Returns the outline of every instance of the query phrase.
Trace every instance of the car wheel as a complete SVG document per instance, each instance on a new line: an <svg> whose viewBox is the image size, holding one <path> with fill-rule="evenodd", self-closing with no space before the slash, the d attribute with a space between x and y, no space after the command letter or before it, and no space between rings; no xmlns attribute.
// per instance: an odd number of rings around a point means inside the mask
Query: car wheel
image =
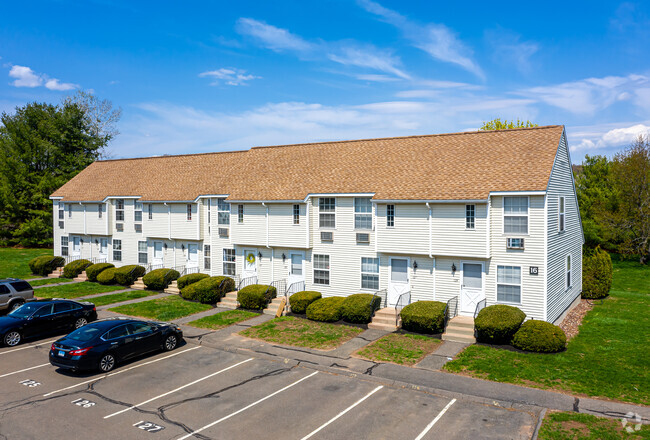
<svg viewBox="0 0 650 440"><path fill-rule="evenodd" d="M83 318L79 318L75 321L74 326L75 329L79 329L79 328L84 326L88 323L87 319L82 317Z"/></svg>
<svg viewBox="0 0 650 440"><path fill-rule="evenodd" d="M164 346L164 350L166 351L170 351L176 348L176 347L178 343L178 339L176 335L170 335L165 339Z"/></svg>
<svg viewBox="0 0 650 440"><path fill-rule="evenodd" d="M18 308L24 304L24 302L22 301L15 301L15 302L11 304L10 308L10 312L17 309Z"/></svg>
<svg viewBox="0 0 650 440"><path fill-rule="evenodd" d="M112 370L114 368L115 364L115 357L111 354L106 354L101 357L101 358L99 362L99 370L103 372L108 372Z"/></svg>
<svg viewBox="0 0 650 440"><path fill-rule="evenodd" d="M20 333L17 331L14 330L10 331L6 334L5 335L3 340L5 345L10 347L18 345L21 341L22 338Z"/></svg>

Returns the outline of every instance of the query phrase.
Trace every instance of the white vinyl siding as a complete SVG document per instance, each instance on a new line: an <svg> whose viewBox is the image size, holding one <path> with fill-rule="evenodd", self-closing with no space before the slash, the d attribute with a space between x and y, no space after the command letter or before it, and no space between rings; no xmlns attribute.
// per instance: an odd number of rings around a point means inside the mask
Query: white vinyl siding
<svg viewBox="0 0 650 440"><path fill-rule="evenodd" d="M305 217L305 209L306 205L282 203L267 204L269 212L269 246L273 247L302 248L306 247L307 228L306 221L302 221L301 217ZM265 244L265 242L261 242L258 244Z"/></svg>
<svg viewBox="0 0 650 440"><path fill-rule="evenodd" d="M230 227L231 243L252 246L266 246L266 235L267 231L266 220L266 208L259 203L247 203L244 209L244 219L243 223L233 221Z"/></svg>

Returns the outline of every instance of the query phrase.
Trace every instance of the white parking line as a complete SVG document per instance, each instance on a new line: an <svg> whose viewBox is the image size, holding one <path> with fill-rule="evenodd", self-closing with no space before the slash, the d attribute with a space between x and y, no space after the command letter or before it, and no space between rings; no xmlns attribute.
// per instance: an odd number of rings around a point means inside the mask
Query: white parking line
<svg viewBox="0 0 650 440"><path fill-rule="evenodd" d="M344 410L334 417L306 436L300 440L304 440L308 439L317 433L336 420L348 412L371 396L378 391L384 387L382 386L378 386L368 394Z"/></svg>
<svg viewBox="0 0 650 440"><path fill-rule="evenodd" d="M32 370L33 369L40 368L44 366L50 365L49 362L44 364L43 364L32 367L27 368L20 370L0 375L0 379L1 378L8 376L26 371Z"/></svg>
<svg viewBox="0 0 650 440"><path fill-rule="evenodd" d="M201 378L182 386L137 404L111 414L104 417L105 420L116 415L118 415L132 409L143 405L178 391L195 384L204 380L212 377L236 367L253 360L255 358L250 358L243 361Z"/></svg>
<svg viewBox="0 0 650 440"><path fill-rule="evenodd" d="M418 436L415 440L421 440L429 431L434 425L445 413L456 401L455 397L447 404L433 420Z"/></svg>
<svg viewBox="0 0 650 440"><path fill-rule="evenodd" d="M146 362L121 370L88 380L74 385L57 390L51 392L43 395L43 397L47 397L54 394L74 388L88 383L96 381L101 379L119 374L139 367L153 363L176 356L196 349L201 348L201 346L197 346L192 348L163 357Z"/></svg>
<svg viewBox="0 0 650 440"><path fill-rule="evenodd" d="M188 434L184 436L179 438L178 440L183 440L193 436L203 431L244 411L274 396L286 390L311 377L317 374L319 372L315 372L302 378L267 396L252 403L247 406L228 415L223 417L222 418Z"/></svg>
<svg viewBox="0 0 650 440"><path fill-rule="evenodd" d="M29 345L18 348L11 350L0 352L0 355L2 355L26 349L43 345L49 344L56 341L58 339L55 339L47 341L37 344Z"/></svg>

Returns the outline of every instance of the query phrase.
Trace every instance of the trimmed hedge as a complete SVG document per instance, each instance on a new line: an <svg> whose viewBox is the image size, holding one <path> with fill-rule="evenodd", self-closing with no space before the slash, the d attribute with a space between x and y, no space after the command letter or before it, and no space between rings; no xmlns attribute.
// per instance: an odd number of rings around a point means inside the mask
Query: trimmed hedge
<svg viewBox="0 0 650 440"><path fill-rule="evenodd" d="M202 273L191 273L193 274L188 274L181 277L177 279L177 286L180 291L185 287L189 285L197 282L201 280L209 277L209 275Z"/></svg>
<svg viewBox="0 0 650 440"><path fill-rule="evenodd" d="M251 309L260 310L265 308L268 302L275 298L277 294L276 288L271 286L259 284L254 284L245 287L238 291L237 299L243 309Z"/></svg>
<svg viewBox="0 0 650 440"><path fill-rule="evenodd" d="M401 312L402 328L408 331L426 334L436 334L444 332L444 313L446 304L438 301L418 301L404 307Z"/></svg>
<svg viewBox="0 0 650 440"><path fill-rule="evenodd" d="M291 307L291 313L304 314L308 306L313 302L323 297L320 292L312 291L302 291L294 294L289 297L289 303Z"/></svg>
<svg viewBox="0 0 650 440"><path fill-rule="evenodd" d="M341 307L341 316L344 321L351 323L356 323L365 324L371 321L374 311L379 309L381 302L381 298L377 296L373 297L374 295L370 294L360 293L347 296Z"/></svg>
<svg viewBox="0 0 650 440"><path fill-rule="evenodd" d="M582 268L582 298L591 299L600 299L608 296L612 284L613 274L613 268L610 255L605 251L597 247L593 252L584 254Z"/></svg>
<svg viewBox="0 0 650 440"><path fill-rule="evenodd" d="M560 327L544 321L534 320L529 320L522 325L520 329L516 332L512 341L512 345L519 349L532 352L545 353L553 353L561 351L565 349L567 340L565 334Z"/></svg>
<svg viewBox="0 0 650 440"><path fill-rule="evenodd" d="M86 268L86 274L89 281L93 282L97 282L97 276L103 271L109 268L114 268L115 266L110 263L98 263L90 266Z"/></svg>
<svg viewBox="0 0 650 440"><path fill-rule="evenodd" d="M216 277L205 277L198 281L184 287L181 291L181 297L185 299L196 301L206 304L215 304L227 293L235 289L235 283L233 279L225 276L218 276Z"/></svg>
<svg viewBox="0 0 650 440"><path fill-rule="evenodd" d="M145 274L146 270L143 266L135 265L128 265L120 267L115 270L115 282L118 284L128 286L132 285L137 279Z"/></svg>
<svg viewBox="0 0 650 440"><path fill-rule="evenodd" d="M63 277L68 278L73 278L80 274L84 270L88 267L92 265L91 261L84 259L78 259L80 260L75 260L71 262L64 266L63 273Z"/></svg>
<svg viewBox="0 0 650 440"><path fill-rule="evenodd" d="M104 285L115 284L115 273L117 269L118 268L112 267L108 268L107 268L98 274L96 277L97 282Z"/></svg>
<svg viewBox="0 0 650 440"><path fill-rule="evenodd" d="M514 335L521 326L526 316L521 310L516 307L499 304L487 307L481 310L475 320L475 326L478 341L493 344L510 344Z"/></svg>
<svg viewBox="0 0 650 440"><path fill-rule="evenodd" d="M46 276L59 267L64 266L65 262L65 258L58 256L48 256L46 255L33 258L28 262L31 272L36 275Z"/></svg>
<svg viewBox="0 0 650 440"><path fill-rule="evenodd" d="M180 274L177 270L172 269L160 268L162 269L157 269L145 274L143 278L143 282L147 287L148 289L160 291L166 289L171 282L179 278Z"/></svg>
<svg viewBox="0 0 650 440"><path fill-rule="evenodd" d="M327 322L335 322L341 320L341 311L343 303L346 298L342 297L327 297L315 301L308 306L306 310L306 315L308 319L316 321Z"/></svg>

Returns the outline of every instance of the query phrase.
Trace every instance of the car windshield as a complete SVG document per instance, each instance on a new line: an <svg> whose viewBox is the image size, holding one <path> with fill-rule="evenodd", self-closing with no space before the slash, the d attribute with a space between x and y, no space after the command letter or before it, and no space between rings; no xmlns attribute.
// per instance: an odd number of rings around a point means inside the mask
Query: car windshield
<svg viewBox="0 0 650 440"><path fill-rule="evenodd" d="M102 330L95 327L85 326L78 329L67 335L66 339L71 339L79 341L86 342L91 340L102 333Z"/></svg>
<svg viewBox="0 0 650 440"><path fill-rule="evenodd" d="M37 310L42 306L42 304L36 303L27 303L29 304L24 304L18 308L10 312L9 315L16 318L26 318L30 316Z"/></svg>

